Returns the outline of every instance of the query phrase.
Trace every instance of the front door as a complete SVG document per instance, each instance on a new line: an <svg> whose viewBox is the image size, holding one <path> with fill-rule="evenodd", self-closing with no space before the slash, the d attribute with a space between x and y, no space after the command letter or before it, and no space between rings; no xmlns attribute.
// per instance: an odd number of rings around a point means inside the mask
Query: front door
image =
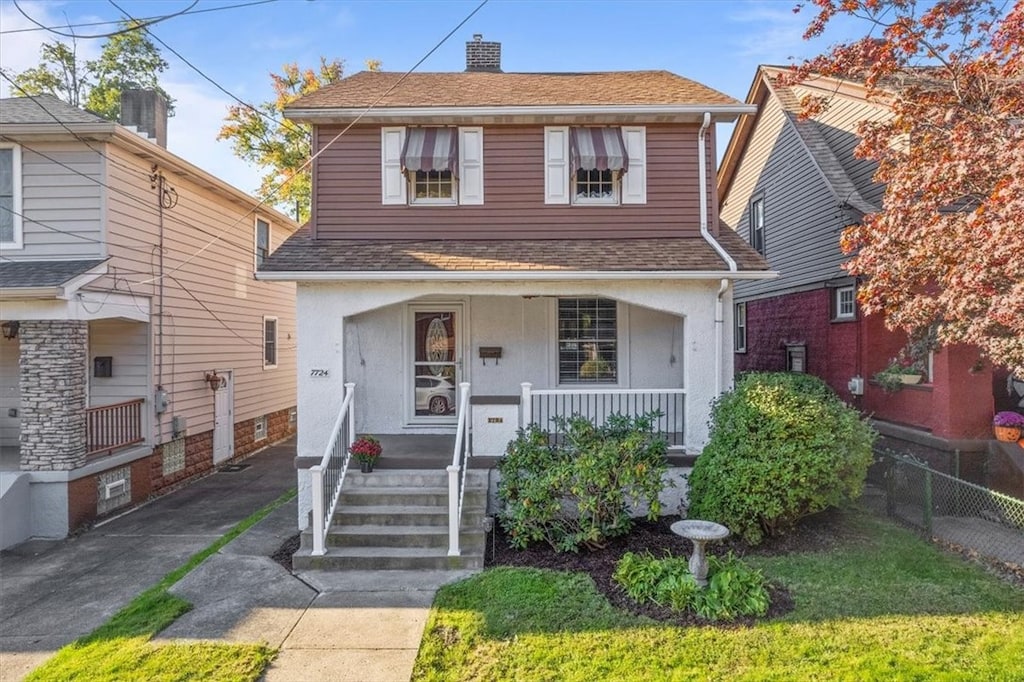
<svg viewBox="0 0 1024 682"><path fill-rule="evenodd" d="M221 377L221 382L215 393L215 415L213 439L213 460L215 465L230 458L233 454L234 439L233 434L233 376L231 371L223 370L218 370L217 374Z"/></svg>
<svg viewBox="0 0 1024 682"><path fill-rule="evenodd" d="M457 399L457 389L462 373L461 346L459 338L461 319L461 306L418 306L412 309L413 348L412 367L413 421L433 423L455 423Z"/></svg>

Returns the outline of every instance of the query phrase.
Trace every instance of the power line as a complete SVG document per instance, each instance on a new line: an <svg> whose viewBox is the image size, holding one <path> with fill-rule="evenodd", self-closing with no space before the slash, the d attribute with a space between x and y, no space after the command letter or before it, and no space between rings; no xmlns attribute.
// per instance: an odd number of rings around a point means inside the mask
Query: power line
<svg viewBox="0 0 1024 682"><path fill-rule="evenodd" d="M267 202L308 167L321 155L381 102L453 35L490 1L483 0L429 51L373 102L359 113L358 116L324 145L321 149L314 153L294 172L263 198L258 203L249 213L254 213L258 208ZM168 273L161 274L160 277L170 275L189 263L208 249L229 229L234 225L222 229L216 238L208 243ZM146 284L155 280L145 280L137 284Z"/></svg>
<svg viewBox="0 0 1024 682"><path fill-rule="evenodd" d="M131 173L143 173L140 169L123 164L107 155L101 150L94 147L84 138L69 127L41 103L36 96L30 95L0 69L0 77L2 77L35 103L68 132L87 147L114 166ZM151 204L131 193L111 186L96 178L81 171L19 141L19 145L109 190L126 197L150 211L157 210ZM172 214L168 217L172 221L218 240L223 233L215 234L187 222ZM240 250L247 256L255 256L255 250L246 248L230 242L224 242L229 246Z"/></svg>
<svg viewBox="0 0 1024 682"><path fill-rule="evenodd" d="M233 94L204 72L148 29L148 25L143 25L139 27L200 76L220 91L247 109L277 125L290 127L294 130L301 132L294 124L286 119L279 120L267 113L262 111ZM110 4L132 21L137 21L113 0L107 0Z"/></svg>
<svg viewBox="0 0 1024 682"><path fill-rule="evenodd" d="M69 24L59 27L53 27L45 26L29 17L25 17L35 24L35 26L15 29L0 30L0 35L28 32L45 31L69 37L86 38L92 38L107 37L118 33L93 36L85 36L74 34L60 34L55 29L62 28L69 29L121 24L122 20L87 22L75 24ZM224 6L200 9L191 9L170 15L161 15L141 18L140 21L147 25L160 22L179 16L194 15L272 3L279 0L253 0L253 1ZM24 10L18 9L24 16ZM197 3L193 3L192 8Z"/></svg>
<svg viewBox="0 0 1024 682"><path fill-rule="evenodd" d="M22 9L17 0L12 0L15 7L20 14L39 28L64 37L89 39L100 38L109 38L126 33L182 15L197 5L199 0L195 0L184 10L171 14L158 17L139 25L129 26L119 30L103 34L87 35L79 35L72 32L68 33L51 28L45 26L32 17Z"/></svg>

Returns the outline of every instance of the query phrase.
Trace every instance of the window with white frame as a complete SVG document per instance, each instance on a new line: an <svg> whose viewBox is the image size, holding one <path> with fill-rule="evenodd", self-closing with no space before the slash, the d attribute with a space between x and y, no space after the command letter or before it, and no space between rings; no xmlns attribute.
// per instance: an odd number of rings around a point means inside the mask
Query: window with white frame
<svg viewBox="0 0 1024 682"><path fill-rule="evenodd" d="M269 369L277 366L278 354L278 318L274 317L263 317L263 324L264 369Z"/></svg>
<svg viewBox="0 0 1024 682"><path fill-rule="evenodd" d="M434 205L483 204L483 129L478 127L422 126L418 127L385 127L381 129L382 187L382 204Z"/></svg>
<svg viewBox="0 0 1024 682"><path fill-rule="evenodd" d="M270 246L270 224L266 221L257 217L255 221L254 249L255 257L255 267L258 269L269 254Z"/></svg>
<svg viewBox="0 0 1024 682"><path fill-rule="evenodd" d="M558 344L558 384L613 384L618 382L618 306L615 300L597 298L558 299L557 314Z"/></svg>
<svg viewBox="0 0 1024 682"><path fill-rule="evenodd" d="M630 127L594 126L587 127L549 126L545 129L545 204L597 205L646 204L646 128L641 126Z"/></svg>
<svg viewBox="0 0 1024 682"><path fill-rule="evenodd" d="M737 352L745 352L747 343L747 305L745 302L735 304L734 325L734 350Z"/></svg>
<svg viewBox="0 0 1024 682"><path fill-rule="evenodd" d="M267 435L267 419L266 415L261 415L263 416L256 417L253 423L253 438L257 441L266 439Z"/></svg>
<svg viewBox="0 0 1024 682"><path fill-rule="evenodd" d="M848 320L856 318L856 291L853 285L835 288L834 299L835 320Z"/></svg>
<svg viewBox="0 0 1024 682"><path fill-rule="evenodd" d="M21 150L19 146L15 145L0 143L0 247L11 249L18 249L23 248L21 180Z"/></svg>
<svg viewBox="0 0 1024 682"><path fill-rule="evenodd" d="M751 246L761 255L765 255L765 222L764 197L757 197L751 201L749 223L749 237Z"/></svg>

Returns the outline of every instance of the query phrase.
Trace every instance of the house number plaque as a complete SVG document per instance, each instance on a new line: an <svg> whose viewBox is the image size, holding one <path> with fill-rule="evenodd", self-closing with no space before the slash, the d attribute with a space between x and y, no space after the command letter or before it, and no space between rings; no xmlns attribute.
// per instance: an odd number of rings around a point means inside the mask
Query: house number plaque
<svg viewBox="0 0 1024 682"><path fill-rule="evenodd" d="M314 368L310 370L310 377L329 377L329 370L324 368Z"/></svg>

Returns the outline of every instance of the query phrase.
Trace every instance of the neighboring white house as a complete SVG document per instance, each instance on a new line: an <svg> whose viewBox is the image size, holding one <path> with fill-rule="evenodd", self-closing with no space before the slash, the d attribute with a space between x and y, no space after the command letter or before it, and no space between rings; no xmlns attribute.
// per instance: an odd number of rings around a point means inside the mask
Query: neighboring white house
<svg viewBox="0 0 1024 682"><path fill-rule="evenodd" d="M675 451L697 456L707 441L710 401L732 383L732 287L735 280L773 277L765 261L729 229L720 231L715 193L715 122L729 122L756 109L692 81L664 71L557 74L501 73L499 44L476 39L468 44L466 73L359 73L301 99L285 110L287 118L314 125L313 219L262 264L258 280L298 282L299 370L299 458L311 466L346 437L346 418L355 432L398 435L443 434L450 436L447 460L457 462L456 435L472 429L473 455L497 455L519 425L579 412L601 420L606 413L658 410ZM300 469L299 525L304 528L317 491ZM346 384L354 384L351 412L339 420ZM464 383L472 397L472 418L457 397Z"/></svg>
<svg viewBox="0 0 1024 682"><path fill-rule="evenodd" d="M295 432L295 284L256 282L254 267L297 228L293 221L164 149L166 117L164 101L154 92L130 91L121 109L156 140L47 96L0 100L0 436L0 521L3 547L30 537L60 537L98 517L151 496Z"/></svg>

